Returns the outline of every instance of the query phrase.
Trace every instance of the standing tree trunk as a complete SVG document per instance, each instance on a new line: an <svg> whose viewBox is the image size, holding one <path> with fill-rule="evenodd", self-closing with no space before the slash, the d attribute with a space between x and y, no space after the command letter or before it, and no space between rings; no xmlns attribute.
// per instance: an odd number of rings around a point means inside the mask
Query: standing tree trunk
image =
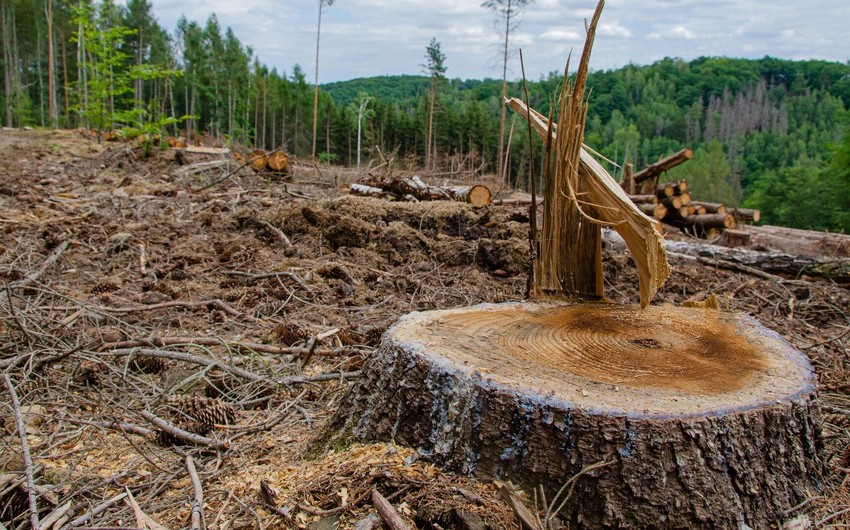
<svg viewBox="0 0 850 530"><path fill-rule="evenodd" d="M56 103L55 77L54 72L55 68L53 34L53 23L52 0L46 0L46 6L45 11L47 23L47 58L48 80L48 113L51 125L54 128L58 127L58 112Z"/></svg>
<svg viewBox="0 0 850 530"><path fill-rule="evenodd" d="M12 55L9 23L7 2L3 1L0 5L0 23L2 23L3 56L4 68L4 87L5 119L6 127L13 127L13 122L12 113L13 105L12 80L14 73L14 63Z"/></svg>
<svg viewBox="0 0 850 530"><path fill-rule="evenodd" d="M497 176L502 183L506 183L505 179L506 175L504 157L504 139L506 118L507 78L506 80L509 45L510 23L512 11L512 0L507 0L507 5L505 19L504 41L503 52L502 77L502 87L500 105L500 115L497 160Z"/></svg>

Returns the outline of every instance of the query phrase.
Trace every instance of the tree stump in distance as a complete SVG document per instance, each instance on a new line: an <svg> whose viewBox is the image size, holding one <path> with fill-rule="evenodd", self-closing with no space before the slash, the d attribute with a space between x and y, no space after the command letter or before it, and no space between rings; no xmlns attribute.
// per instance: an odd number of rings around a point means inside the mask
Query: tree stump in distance
<svg viewBox="0 0 850 530"><path fill-rule="evenodd" d="M434 462L457 472L514 481L532 495L532 489L542 485L549 499L571 477L590 464L609 463L579 478L562 515L572 528L741 528L741 523L760 529L782 522L784 512L816 492L821 477L819 415L815 399L814 374L806 357L749 316L702 309L624 306L604 304L524 303L479 306L406 315L385 334L380 347L320 438L325 447L348 440L391 440L421 449Z"/></svg>

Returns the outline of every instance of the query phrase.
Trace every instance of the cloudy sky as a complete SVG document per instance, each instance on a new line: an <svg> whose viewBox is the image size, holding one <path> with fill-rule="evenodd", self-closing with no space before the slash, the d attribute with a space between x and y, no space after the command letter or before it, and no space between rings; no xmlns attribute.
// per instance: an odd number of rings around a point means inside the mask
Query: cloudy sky
<svg viewBox="0 0 850 530"><path fill-rule="evenodd" d="M616 68L629 63L647 64L669 56L689 60L703 55L757 58L767 55L791 59L823 59L845 62L850 60L850 0L608 0L602 16L590 65L593 70ZM337 0L322 13L319 83L374 76L421 73L426 47L433 36L441 43L449 78L476 79L501 77L499 51L502 37L491 12L481 7L480 0ZM223 27L231 26L242 43L252 47L263 63L290 74L295 63L301 65L311 82L314 74L318 0L152 0L159 23L172 33L181 14L202 23L214 12ZM522 9L521 24L511 35L511 46L523 50L527 76L533 79L563 68L567 53L580 54L584 36L584 20L591 16L594 0L535 0ZM520 77L519 61L517 56L510 61L509 79Z"/></svg>

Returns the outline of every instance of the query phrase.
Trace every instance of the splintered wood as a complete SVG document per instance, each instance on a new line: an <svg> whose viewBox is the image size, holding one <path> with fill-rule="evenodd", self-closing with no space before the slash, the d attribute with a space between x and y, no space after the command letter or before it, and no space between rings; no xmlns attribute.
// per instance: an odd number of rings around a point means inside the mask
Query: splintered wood
<svg viewBox="0 0 850 530"><path fill-rule="evenodd" d="M579 178L587 188L587 192L585 202L596 205L595 212L598 219L591 221L597 228L603 224L609 225L624 239L637 266L640 283L640 299L641 307L646 307L670 274L662 237L659 232L657 222L641 212L610 174L593 158L583 145L579 152ZM516 98L511 98L508 102L509 106L529 121L545 142L550 138L557 139L558 124L551 123L548 119ZM549 195L545 195L544 210L549 210ZM541 244L541 255L547 250ZM544 227L547 218L544 212Z"/></svg>
<svg viewBox="0 0 850 530"><path fill-rule="evenodd" d="M568 77L569 61L565 69L564 81L558 102L558 124L554 123L516 98L507 101L508 105L526 119L537 131L547 146L547 167L553 170L545 172L543 227L535 263L533 294L577 298L601 298L603 294L603 280L601 254L601 226L610 226L624 238L637 266L639 274L641 307L647 306L670 273L661 236L657 231L658 222L645 215L630 199L620 186L590 154L582 143L587 109L584 93L590 55L597 25L604 3L599 2L587 30L586 42L573 84Z"/></svg>

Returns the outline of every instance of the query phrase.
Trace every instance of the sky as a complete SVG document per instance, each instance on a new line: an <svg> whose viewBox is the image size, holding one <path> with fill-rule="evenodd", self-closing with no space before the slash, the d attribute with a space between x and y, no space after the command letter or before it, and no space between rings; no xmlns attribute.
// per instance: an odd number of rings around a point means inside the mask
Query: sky
<svg viewBox="0 0 850 530"><path fill-rule="evenodd" d="M749 58L819 59L850 62L850 0L608 0L602 14L590 63L592 70L615 69L630 63L646 65L669 56L690 60L704 55ZM466 79L500 78L504 27L497 27L494 14L481 6L480 0L335 0L322 14L319 84L365 77L423 73L426 49L432 37L438 41L445 56L446 77ZM311 83L315 75L318 0L152 0L155 17L172 34L181 15L203 24L215 12L223 29L230 26L243 44L252 48L261 62L289 75L298 63ZM534 79L563 70L569 52L577 58L584 43L584 21L590 18L595 4L593 0L535 0L521 10L519 26L510 33L511 49L522 49L527 78ZM508 64L508 79L521 77L519 58L515 51Z"/></svg>

